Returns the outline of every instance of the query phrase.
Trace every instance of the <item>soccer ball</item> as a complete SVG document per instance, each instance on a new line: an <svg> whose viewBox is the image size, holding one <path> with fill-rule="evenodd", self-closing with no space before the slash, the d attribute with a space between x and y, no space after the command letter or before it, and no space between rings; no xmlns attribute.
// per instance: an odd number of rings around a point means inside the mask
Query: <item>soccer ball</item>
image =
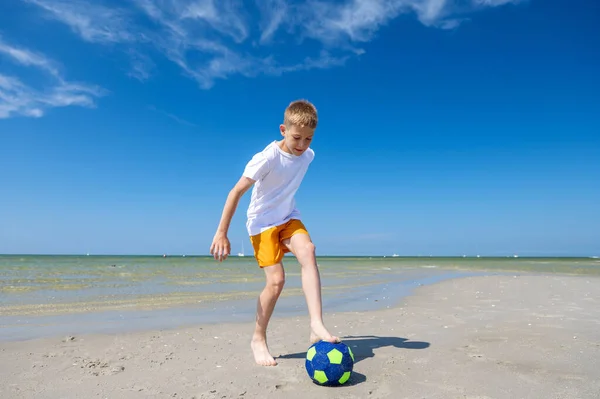
<svg viewBox="0 0 600 399"><path fill-rule="evenodd" d="M354 362L354 356L350 348L343 343L332 343L325 341L319 341L310 346L306 355L305 367L310 378L318 385L331 386L337 386L342 385L348 381L352 373Z"/></svg>

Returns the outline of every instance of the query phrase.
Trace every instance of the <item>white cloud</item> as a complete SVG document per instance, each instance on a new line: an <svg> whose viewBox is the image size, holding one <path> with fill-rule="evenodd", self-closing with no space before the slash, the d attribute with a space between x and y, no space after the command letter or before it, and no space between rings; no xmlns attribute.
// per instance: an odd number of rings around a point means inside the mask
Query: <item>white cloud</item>
<svg viewBox="0 0 600 399"><path fill-rule="evenodd" d="M184 74L194 79L204 88L209 88L218 80L237 74L250 77L265 74L275 75L300 70L341 66L351 57L365 52L360 46L374 39L380 30L401 14L415 14L419 21L427 26L448 29L457 28L463 19L458 16L483 7L493 7L511 3L517 3L522 0L373 0L300 0L296 1L274 0L129 0L129 3L117 2L122 8L109 6L106 0L22 0L39 6L53 19L63 22L87 41L108 44L120 44L128 54L134 54L130 75L141 80L148 79L154 66L151 59L143 54L152 46L181 68ZM320 45L310 55L296 51L295 59L287 58L295 52L287 51L284 57L276 52L279 44L299 45L303 40Z"/></svg>
<svg viewBox="0 0 600 399"><path fill-rule="evenodd" d="M517 3L524 0L472 0L472 3L478 5L486 6L490 6L494 7L495 6L499 6L511 3Z"/></svg>
<svg viewBox="0 0 600 399"><path fill-rule="evenodd" d="M90 42L111 43L132 42L140 39L133 29L128 31L127 27L132 27L133 22L125 10L101 5L97 1L63 0L21 0L25 2L37 5L46 11L46 15L68 25L73 31L77 33L85 40Z"/></svg>
<svg viewBox="0 0 600 399"><path fill-rule="evenodd" d="M286 18L290 13L290 8L285 0L256 0L256 2L261 14L261 19L259 23L259 27L261 32L260 39L260 44L268 43L276 33Z"/></svg>
<svg viewBox="0 0 600 399"><path fill-rule="evenodd" d="M457 27L461 20L455 15L459 12L464 13L480 7L491 7L520 2L522 0L471 0L471 5L457 7L458 2L450 0L348 0L341 3L337 2L318 0L307 0L305 7L298 8L301 16L300 32L304 35L320 41L328 45L337 45L360 42L367 42L373 40L375 33L402 14L414 13L420 22L427 26L445 29L452 29Z"/></svg>
<svg viewBox="0 0 600 399"><path fill-rule="evenodd" d="M237 42L242 42L248 37L248 28L247 23L244 19L244 15L243 10L240 6L242 2L230 0L202 0L193 2L181 1L176 1L177 8L176 12L181 20L189 20L193 22L205 23L217 31L232 38Z"/></svg>
<svg viewBox="0 0 600 399"><path fill-rule="evenodd" d="M147 108L153 111L161 114L175 121L180 124L193 127L197 127L197 125L193 123L183 119L179 117L178 116L156 108L156 107L152 105Z"/></svg>
<svg viewBox="0 0 600 399"><path fill-rule="evenodd" d="M132 77L141 81L144 81L149 79L156 67L154 63L149 56L131 47L128 52L129 57L131 61L131 68L127 74Z"/></svg>
<svg viewBox="0 0 600 399"><path fill-rule="evenodd" d="M388 22L396 17L402 12L405 5L403 1L387 0L356 0L348 1L342 4L322 1L312 0L307 2L306 6L303 10L304 20L300 27L304 34L326 43L336 43L342 40L349 40L353 42L363 42L371 40L373 34Z"/></svg>
<svg viewBox="0 0 600 399"><path fill-rule="evenodd" d="M55 76L60 76L56 65L51 61L42 55L33 52L26 49L13 47L3 42L2 37L0 37L0 53L10 57L16 62L25 66L34 66L45 70L49 73Z"/></svg>
<svg viewBox="0 0 600 399"><path fill-rule="evenodd" d="M42 117L48 108L74 106L91 107L95 106L94 98L102 95L106 92L98 87L90 85L70 82L63 79L55 62L49 59L42 54L8 44L0 37L0 56L7 57L19 66L34 67L47 75L40 87L35 88L23 82L17 77L0 73L0 119L19 115L29 117Z"/></svg>

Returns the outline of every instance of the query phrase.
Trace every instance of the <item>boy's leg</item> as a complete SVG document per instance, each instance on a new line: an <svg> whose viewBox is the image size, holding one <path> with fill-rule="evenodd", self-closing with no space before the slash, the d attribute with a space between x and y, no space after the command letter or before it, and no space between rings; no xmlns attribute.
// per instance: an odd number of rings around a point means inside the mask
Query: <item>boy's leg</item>
<svg viewBox="0 0 600 399"><path fill-rule="evenodd" d="M277 364L268 349L266 335L267 327L272 314L285 282L285 274L282 263L279 263L271 266L263 267L266 277L266 284L257 301L256 324L251 344L256 363L265 366L273 366Z"/></svg>
<svg viewBox="0 0 600 399"><path fill-rule="evenodd" d="M307 233L301 232L293 235L289 238L281 241L296 257L301 265L302 285L305 295L311 322L311 332L310 341L315 342L321 340L332 342L340 342L339 338L330 334L324 325L322 314L321 285L320 276L316 260L315 247Z"/></svg>

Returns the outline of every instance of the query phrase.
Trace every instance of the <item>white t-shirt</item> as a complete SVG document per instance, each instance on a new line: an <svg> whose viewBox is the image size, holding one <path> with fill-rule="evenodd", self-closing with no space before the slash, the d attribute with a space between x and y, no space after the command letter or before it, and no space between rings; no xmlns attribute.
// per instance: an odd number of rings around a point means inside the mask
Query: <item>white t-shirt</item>
<svg viewBox="0 0 600 399"><path fill-rule="evenodd" d="M294 196L300 185L309 165L314 158L314 151L309 147L302 155L298 156L284 152L279 146L277 141L273 141L247 163L243 175L256 181L252 189L251 200L247 212L247 221L246 225L249 235L256 235L272 227L285 223L291 219L300 219L300 212L296 209Z"/></svg>

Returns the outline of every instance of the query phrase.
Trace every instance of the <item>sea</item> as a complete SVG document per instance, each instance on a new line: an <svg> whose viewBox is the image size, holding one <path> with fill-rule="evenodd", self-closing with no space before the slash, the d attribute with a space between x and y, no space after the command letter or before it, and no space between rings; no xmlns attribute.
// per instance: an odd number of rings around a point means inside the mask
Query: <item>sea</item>
<svg viewBox="0 0 600 399"><path fill-rule="evenodd" d="M243 322L254 320L257 296L264 286L264 274L251 256L230 257L222 264L207 256L116 256L0 255L0 341L25 340L53 336L134 331L142 329L168 329L207 323ZM600 276L600 258L469 257L318 257L321 278L324 312L368 311L393 307L420 286L460 277L499 274L566 274ZM284 258L286 283L273 317L307 315L301 283L301 267L292 255Z"/></svg>

